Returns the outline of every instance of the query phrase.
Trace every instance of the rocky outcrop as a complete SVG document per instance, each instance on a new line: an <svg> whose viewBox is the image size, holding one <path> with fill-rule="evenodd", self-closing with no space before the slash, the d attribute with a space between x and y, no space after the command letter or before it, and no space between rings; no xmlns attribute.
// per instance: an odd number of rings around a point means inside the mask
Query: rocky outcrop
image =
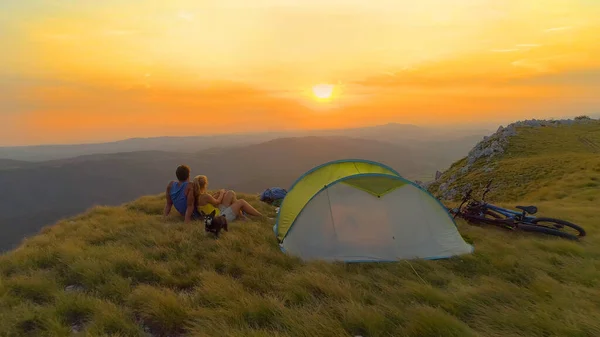
<svg viewBox="0 0 600 337"><path fill-rule="evenodd" d="M426 182L424 182L420 180L416 180L415 183L416 184L425 189L428 189L429 186L440 179L442 175L442 172L436 170L435 177L433 180Z"/></svg>
<svg viewBox="0 0 600 337"><path fill-rule="evenodd" d="M469 189L471 187L466 185L461 187L460 190L456 188L451 188L452 184L460 177L469 173L475 163L483 159L487 161L483 169L485 173L491 173L494 169L494 165L492 159L504 154L508 146L511 137L517 135L517 128L523 128L556 127L562 125L570 125L591 123L598 121L585 116L580 116L573 119L549 120L539 120L535 119L520 121L510 124L506 127L500 126L494 134L485 137L469 152L463 165L453 170L454 174L446 178L439 186L437 192L443 199L452 199ZM441 180L436 171L436 181Z"/></svg>
<svg viewBox="0 0 600 337"><path fill-rule="evenodd" d="M466 175L477 161L486 157L488 162L495 157L504 154L509 143L509 139L517 134L518 121L505 127L500 126L496 132L490 136L484 137L468 154L465 163L462 167L457 168L455 173L438 186L438 194L444 199L450 200L465 192L470 188L469 184L463 186L459 189L450 187L457 179L460 176ZM493 172L493 166L488 164L483 168L487 172Z"/></svg>
<svg viewBox="0 0 600 337"><path fill-rule="evenodd" d="M510 124L509 126L513 125L519 127L519 126L534 127L555 127L561 125L568 125L583 124L598 121L587 116L580 116L573 119L548 120L539 120L535 119L520 121Z"/></svg>
<svg viewBox="0 0 600 337"><path fill-rule="evenodd" d="M509 141L509 138L517 134L516 126L511 124L505 128L501 126L499 128L493 135L486 137L475 146L469 153L467 157L467 165L463 168L466 171L461 173L466 173L470 167L472 165L479 159L483 157L491 158L497 155L500 155L504 153Z"/></svg>
<svg viewBox="0 0 600 337"><path fill-rule="evenodd" d="M490 136L485 137L468 153L466 165L460 169L460 174L466 174L474 163L481 158L487 158L488 161L494 157L504 153L511 137L517 135L517 128L522 127L530 127L534 128L541 127L556 127L560 125L569 125L590 123L596 120L585 116L581 116L574 119L548 120L538 120L536 119L520 121L510 124L506 127L500 126L496 132ZM489 172L493 169L486 166L486 170Z"/></svg>

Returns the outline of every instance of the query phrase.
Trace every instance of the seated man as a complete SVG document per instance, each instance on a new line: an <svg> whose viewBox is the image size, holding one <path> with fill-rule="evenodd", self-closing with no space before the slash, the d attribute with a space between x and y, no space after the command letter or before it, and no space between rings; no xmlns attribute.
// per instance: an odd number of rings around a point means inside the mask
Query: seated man
<svg viewBox="0 0 600 337"><path fill-rule="evenodd" d="M199 214L196 208L196 202L193 183L189 183L190 169L187 165L179 165L176 170L176 176L179 181L170 181L166 189L166 205L164 211L164 217L168 216L171 210L172 206L182 215L185 217L185 223L189 222L193 219L199 219Z"/></svg>
<svg viewBox="0 0 600 337"><path fill-rule="evenodd" d="M194 183L197 190L196 194L198 210L208 214L215 210L216 215L224 215L229 223L238 218L246 219L244 212L253 216L261 216L263 215L245 200L236 198L235 192L231 191L220 190L216 195L207 194L208 181L207 177L202 175L194 177Z"/></svg>

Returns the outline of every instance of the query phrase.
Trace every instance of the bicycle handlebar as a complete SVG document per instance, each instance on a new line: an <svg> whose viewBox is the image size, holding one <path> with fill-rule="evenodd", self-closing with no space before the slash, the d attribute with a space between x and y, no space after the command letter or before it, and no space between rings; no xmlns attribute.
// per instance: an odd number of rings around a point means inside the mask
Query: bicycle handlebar
<svg viewBox="0 0 600 337"><path fill-rule="evenodd" d="M482 201L486 202L485 201L485 198L486 194L490 191L490 187L492 183L492 179L490 179L487 184L484 190L482 197Z"/></svg>
<svg viewBox="0 0 600 337"><path fill-rule="evenodd" d="M460 207L459 205L459 208L463 206L462 205L470 199L471 199L471 197L472 189L469 189L465 194L462 200L461 205Z"/></svg>
<svg viewBox="0 0 600 337"><path fill-rule="evenodd" d="M472 189L469 189L465 194L461 203L458 208L457 208L453 218L455 219L461 212L462 207L471 197Z"/></svg>

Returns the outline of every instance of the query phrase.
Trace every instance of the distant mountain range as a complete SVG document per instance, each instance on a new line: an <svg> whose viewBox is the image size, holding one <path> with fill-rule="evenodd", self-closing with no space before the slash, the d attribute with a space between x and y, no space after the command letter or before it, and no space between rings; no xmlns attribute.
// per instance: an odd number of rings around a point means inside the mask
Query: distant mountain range
<svg viewBox="0 0 600 337"><path fill-rule="evenodd" d="M342 136L383 141L405 145L409 142L425 145L443 143L450 141L454 144L464 143L469 148L484 135L491 133L493 130L475 129L477 130L461 129L452 130L448 129L423 127L412 125L391 123L379 126L349 129L342 129L307 131L271 132L228 134L200 136L178 137L135 138L112 142L91 144L49 145L6 147L0 147L0 159L7 159L27 161L42 161L69 158L84 155L126 152L143 151L161 151L193 153L207 149L256 144L280 138L293 137L320 136Z"/></svg>
<svg viewBox="0 0 600 337"><path fill-rule="evenodd" d="M271 186L287 187L303 173L315 166L331 160L356 158L379 161L393 167L408 179L426 179L434 175L435 171L447 168L455 159L465 155L482 136L475 135L445 134L441 140L432 140L442 134L426 134L408 126L389 125L378 128L354 129L354 137L338 135L276 138L264 141L273 135L237 136L192 137L145 139L92 145L92 150L103 151L122 149L115 144L128 144L129 152L87 154L73 157L33 162L10 159L0 159L0 186L5 197L0 205L0 251L14 247L22 238L37 233L44 225L50 225L61 218L79 213L94 205L118 205L143 195L161 193L169 180L175 179L175 167L180 164L191 165L193 175L204 174L209 177L211 188L224 188L256 194ZM87 145L22 148L28 155L50 151L45 157L60 156L81 152ZM410 141L411 137L420 137L420 141ZM169 144L173 145L171 151L165 151ZM134 150L136 146L147 150ZM367 137L378 138L382 140L367 139ZM250 144L242 145L243 139ZM404 130L400 135L397 130Z"/></svg>
<svg viewBox="0 0 600 337"><path fill-rule="evenodd" d="M24 167L32 163L29 162L20 160L6 159L1 159L0 157L0 169L7 169Z"/></svg>

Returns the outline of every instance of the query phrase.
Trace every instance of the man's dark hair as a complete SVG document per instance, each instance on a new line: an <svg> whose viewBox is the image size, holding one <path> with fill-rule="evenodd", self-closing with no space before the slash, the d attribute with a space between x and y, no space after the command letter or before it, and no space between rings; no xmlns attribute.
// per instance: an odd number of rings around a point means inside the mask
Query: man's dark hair
<svg viewBox="0 0 600 337"><path fill-rule="evenodd" d="M176 175L179 181L185 181L188 179L189 179L191 169L186 165L181 165L177 167L176 171Z"/></svg>

